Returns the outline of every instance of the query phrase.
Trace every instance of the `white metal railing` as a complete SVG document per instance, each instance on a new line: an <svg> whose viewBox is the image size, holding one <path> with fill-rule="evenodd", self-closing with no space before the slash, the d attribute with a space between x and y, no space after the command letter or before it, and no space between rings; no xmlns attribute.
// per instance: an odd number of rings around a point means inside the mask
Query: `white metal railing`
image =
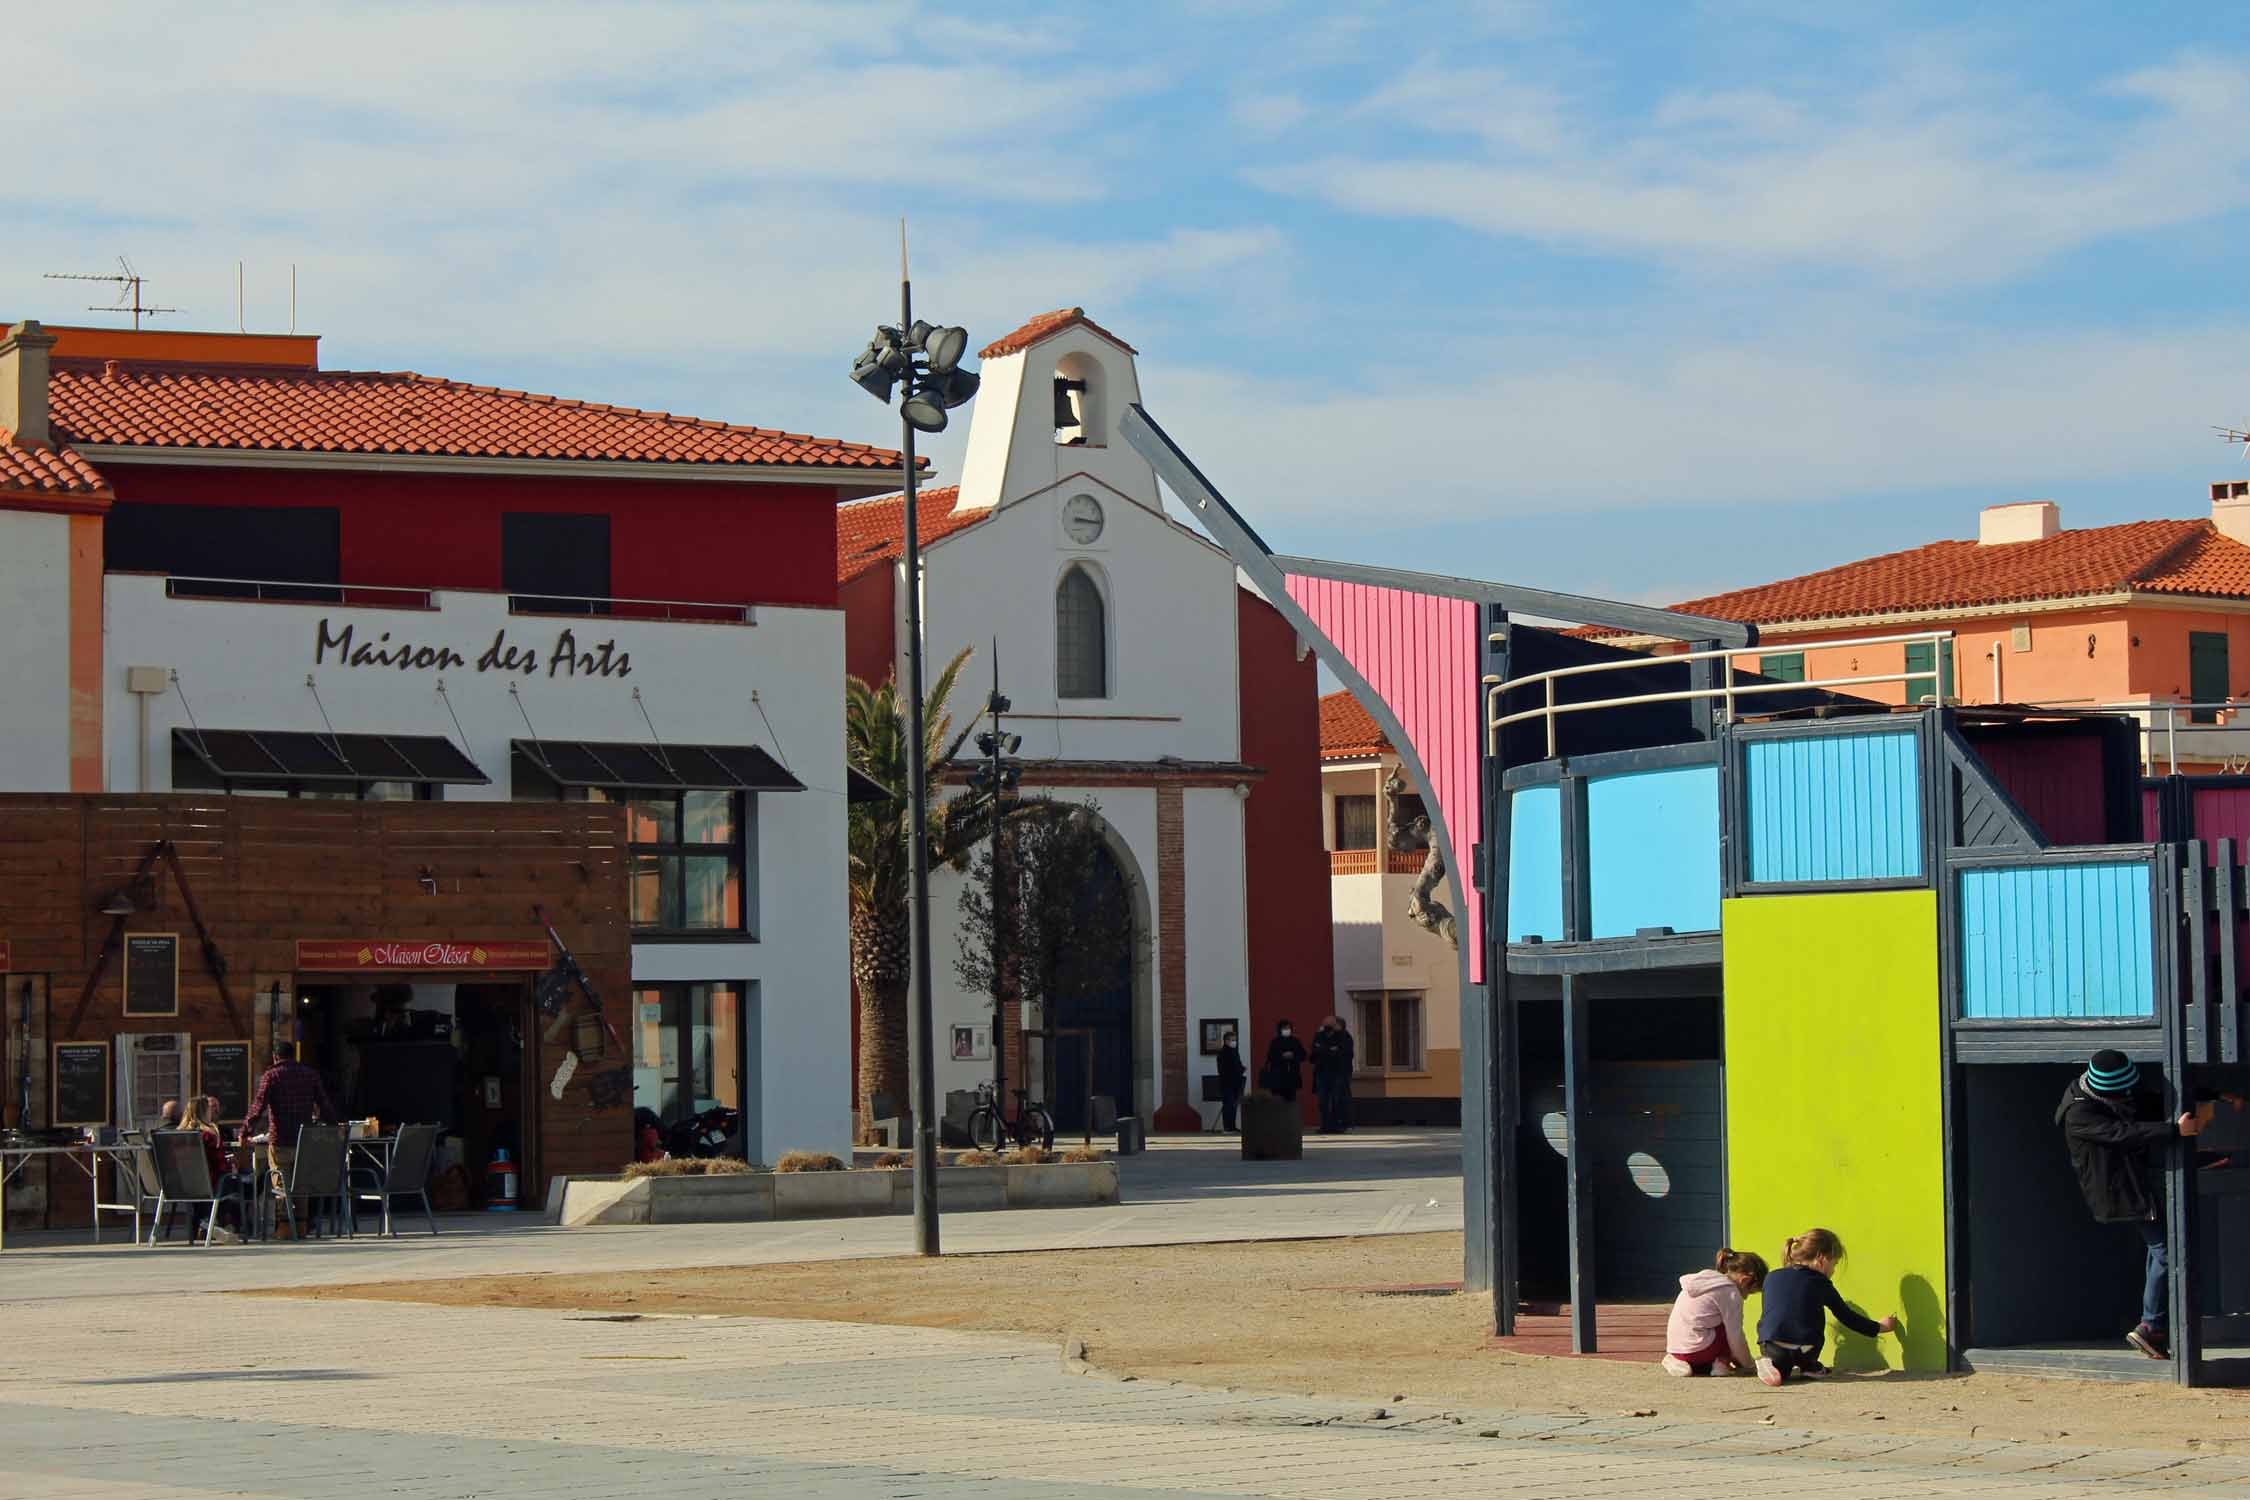
<svg viewBox="0 0 2250 1500"><path fill-rule="evenodd" d="M2167 774L2178 774L2181 735L2233 735L2245 749L2219 756L2231 773L2238 762L2244 772L2250 772L2250 711L2250 701L2238 700L2210 701L2098 703L2048 701L2036 706L2067 707L2081 711L2129 715L2138 719L2143 733L2143 767L2153 772L2156 764L2155 739L2160 730L2164 741L2164 757ZM2196 722L2198 712L2211 715L2212 722ZM2161 726L2155 719L2161 713Z"/></svg>
<svg viewBox="0 0 2250 1500"><path fill-rule="evenodd" d="M438 590L346 582L326 583L164 575L167 597L229 601L347 604L372 608L436 610ZM443 592L474 594L508 593L511 615L612 615L622 618L756 625L756 604L634 598L615 596L580 596L485 589L452 588Z"/></svg>
<svg viewBox="0 0 2250 1500"><path fill-rule="evenodd" d="M1933 681L1934 695L1921 701L1940 704L1959 701L1945 680L1943 644L1953 641L1952 631L1923 632L1807 642L1802 646L1767 645L1694 651L1564 667L1504 681L1486 676L1488 753L1498 754L1500 730L1511 724L1536 719L1544 720L1547 757L1557 754L1556 719L1562 715L1651 703L1717 700L1721 723L1736 718L1736 699L1764 694L1834 688L1846 690L1879 683ZM1932 666L1926 669L1787 682L1735 683L1733 664L1735 658L1798 654L1804 651L1897 645L1903 647L1914 644L1932 645ZM1561 679L1609 672L1658 668L1704 660L1719 661L1718 682L1708 687L1631 694L1579 702L1557 703L1554 684ZM1503 715L1500 711L1505 693L1533 686L1542 687L1544 701L1538 706Z"/></svg>

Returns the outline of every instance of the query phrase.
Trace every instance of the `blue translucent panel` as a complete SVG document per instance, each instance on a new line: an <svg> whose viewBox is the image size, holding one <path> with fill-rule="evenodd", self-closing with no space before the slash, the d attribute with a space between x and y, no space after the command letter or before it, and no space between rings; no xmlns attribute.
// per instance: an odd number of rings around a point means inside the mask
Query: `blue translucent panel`
<svg viewBox="0 0 2250 1500"><path fill-rule="evenodd" d="M1720 906L1720 828L1717 766L1706 764L1592 778L1587 782L1587 834L1591 907L1591 938L1631 937L1642 927L1670 927L1679 932L1718 930Z"/></svg>
<svg viewBox="0 0 2250 1500"><path fill-rule="evenodd" d="M1508 941L1534 936L1550 943L1563 940L1561 850L1561 789L1556 785L1521 788L1509 795Z"/></svg>

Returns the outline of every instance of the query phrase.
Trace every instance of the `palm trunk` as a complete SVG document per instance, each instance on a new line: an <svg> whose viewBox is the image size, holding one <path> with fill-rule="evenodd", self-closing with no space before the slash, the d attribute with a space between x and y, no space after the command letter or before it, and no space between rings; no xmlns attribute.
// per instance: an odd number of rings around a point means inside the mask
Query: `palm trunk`
<svg viewBox="0 0 2250 1500"><path fill-rule="evenodd" d="M902 1116L910 1110L907 1024L908 934L905 912L857 908L852 913L850 927L853 972L860 1010L857 1117L859 1135L864 1142L872 1138L872 1100L878 1094L888 1095Z"/></svg>

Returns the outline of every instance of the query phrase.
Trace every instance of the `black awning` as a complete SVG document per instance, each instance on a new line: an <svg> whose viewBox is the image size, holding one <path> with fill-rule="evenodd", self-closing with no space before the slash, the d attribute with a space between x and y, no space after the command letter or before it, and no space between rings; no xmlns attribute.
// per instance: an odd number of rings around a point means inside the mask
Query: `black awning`
<svg viewBox="0 0 2250 1500"><path fill-rule="evenodd" d="M898 801L900 795L856 768L847 767L847 805Z"/></svg>
<svg viewBox="0 0 2250 1500"><path fill-rule="evenodd" d="M802 784L763 749L755 746L679 745L630 742L541 741L514 740L513 749L562 787L641 788L696 790L790 792L805 790Z"/></svg>
<svg viewBox="0 0 2250 1500"><path fill-rule="evenodd" d="M304 731L195 730L177 727L173 732L174 754L190 756L221 781L297 781L351 783L366 781L402 781L459 785L488 785L491 779L445 736L354 734L331 735Z"/></svg>

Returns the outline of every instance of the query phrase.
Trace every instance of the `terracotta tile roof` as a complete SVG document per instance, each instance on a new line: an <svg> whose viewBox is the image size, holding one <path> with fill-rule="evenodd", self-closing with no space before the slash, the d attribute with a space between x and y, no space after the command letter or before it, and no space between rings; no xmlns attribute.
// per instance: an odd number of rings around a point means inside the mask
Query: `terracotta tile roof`
<svg viewBox="0 0 2250 1500"><path fill-rule="evenodd" d="M894 494L841 505L837 511L838 546L837 579L840 585L900 556L904 547L904 496ZM917 537L922 545L981 522L992 513L987 509L957 515L958 486L916 490Z"/></svg>
<svg viewBox="0 0 2250 1500"><path fill-rule="evenodd" d="M59 437L81 443L254 450L640 462L704 466L778 466L857 471L896 467L898 453L865 445L463 383L411 373L350 372L180 363L55 360L50 387L50 420Z"/></svg>
<svg viewBox="0 0 2250 1500"><path fill-rule="evenodd" d="M1130 354L1137 354L1137 350L1087 317L1082 307L1070 307L1039 314L1014 331L986 346L979 352L981 360L1017 353L1050 336L1072 326L1083 326Z"/></svg>
<svg viewBox="0 0 2250 1500"><path fill-rule="evenodd" d="M72 448L15 443L9 435L0 431L0 492L95 498L110 498L110 484L100 472Z"/></svg>
<svg viewBox="0 0 2250 1500"><path fill-rule="evenodd" d="M1363 759L1372 757L1392 748L1370 714L1348 690L1322 696L1319 703L1319 733L1320 755L1323 760Z"/></svg>
<svg viewBox="0 0 2250 1500"><path fill-rule="evenodd" d="M1758 625L2008 604L2129 590L2204 596L2250 596L2250 547L2223 536L2206 520L2149 520L2104 527L2066 530L2046 539L1991 545L1954 539L1862 560L1794 578L1681 603L1675 609ZM1581 629L1580 635L1618 635L1616 630Z"/></svg>

